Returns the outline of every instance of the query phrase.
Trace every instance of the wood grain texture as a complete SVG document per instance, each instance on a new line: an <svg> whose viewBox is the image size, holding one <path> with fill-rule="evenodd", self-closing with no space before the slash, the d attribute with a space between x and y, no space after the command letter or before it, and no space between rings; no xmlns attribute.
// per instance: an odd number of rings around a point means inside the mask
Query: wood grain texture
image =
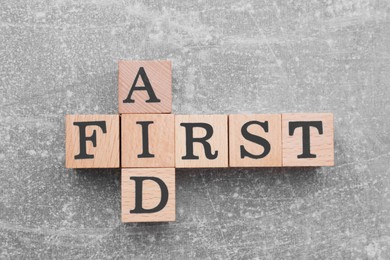
<svg viewBox="0 0 390 260"><path fill-rule="evenodd" d="M297 113L295 114L282 114L282 134L283 166L334 166L334 137L333 114L329 113ZM316 155L316 158L297 158L298 155L302 154L302 128L296 128L292 136L289 135L289 130L288 126L290 122L295 122L298 121L322 121L323 129L323 134L319 134L319 132L316 128L310 127L310 149L311 153Z"/></svg>
<svg viewBox="0 0 390 260"><path fill-rule="evenodd" d="M119 168L120 164L119 159L119 115L66 115L66 168ZM91 154L95 157L91 159L75 159L75 156L80 153L80 130L78 126L74 125L75 122L90 122L92 121L104 121L106 125L106 133L103 133L102 129L98 126L92 125L85 128L86 137L91 137L94 133L96 137L96 147L94 147L91 141L86 141L86 150L87 154Z"/></svg>
<svg viewBox="0 0 390 260"><path fill-rule="evenodd" d="M175 221L176 217L175 176L175 169L171 168L143 168L133 169L123 168L121 176L121 205L122 211L121 216L122 222L162 222ZM159 178L164 182L168 189L168 201L165 207L160 211L153 213L131 213L129 212L135 208L135 181L129 178L134 176L151 177L155 177ZM161 191L159 186L153 181L149 180L145 180L143 183L142 198L142 204L143 208L148 209L154 208L155 206L159 204L161 197Z"/></svg>
<svg viewBox="0 0 390 260"><path fill-rule="evenodd" d="M281 134L281 114L252 114L250 115L229 115L229 167L277 167L282 165ZM245 128L248 132L254 135L259 136L267 140L271 147L269 152L264 158L251 158L247 156L241 158L240 146L243 146L247 152L257 156L264 152L264 147L258 144L244 138L242 134L242 126L251 121L268 122L268 132L265 132L261 125L253 124Z"/></svg>
<svg viewBox="0 0 390 260"><path fill-rule="evenodd" d="M205 168L224 167L228 167L228 134L227 115L175 115L175 146L176 168ZM182 123L206 123L212 126L213 130L213 134L207 143L210 143L212 152L218 151L218 155L216 159L207 159L203 145L199 143L194 143L194 155L199 156L199 159L184 160L182 157L186 155L186 131L185 127L179 125ZM205 129L198 127L194 129L193 136L197 138L205 137L206 133Z"/></svg>
<svg viewBox="0 0 390 260"><path fill-rule="evenodd" d="M175 166L174 125L174 115L170 114L123 114L121 117L121 147L122 151L121 155L122 161L122 167L158 167L162 168L167 167L171 168ZM143 126L136 122L152 122L147 126L148 134L148 151L155 157L139 158L137 156L143 153L143 137L142 132Z"/></svg>
<svg viewBox="0 0 390 260"><path fill-rule="evenodd" d="M138 113L152 113L156 114L161 113L172 113L172 69L170 61L161 61L154 60L150 61L118 61L118 94L119 98L118 102L119 106L119 113L122 114L129 113L133 114ZM133 103L125 103L123 102L127 97L129 93L138 72L141 67L143 67L150 82L156 96L161 101L157 103L150 103L144 102L149 99L148 92L143 90L134 91L131 98L136 101ZM137 86L145 86L140 76L137 81Z"/></svg>

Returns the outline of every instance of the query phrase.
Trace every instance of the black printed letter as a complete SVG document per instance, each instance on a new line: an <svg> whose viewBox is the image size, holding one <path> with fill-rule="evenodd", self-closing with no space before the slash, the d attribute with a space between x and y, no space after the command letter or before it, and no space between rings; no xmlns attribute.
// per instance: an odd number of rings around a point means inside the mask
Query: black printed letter
<svg viewBox="0 0 390 260"><path fill-rule="evenodd" d="M149 151L149 141L148 128L149 124L153 124L153 121L139 121L135 123L141 125L142 129L142 137L143 151L142 153L137 155L137 158L154 158L154 154L150 154Z"/></svg>
<svg viewBox="0 0 390 260"><path fill-rule="evenodd" d="M300 159L303 158L316 158L316 155L310 153L310 127L315 127L318 131L321 136L323 134L323 130L322 121L297 121L295 122L289 122L289 135L291 136L293 135L296 128L302 127L302 154L301 154L296 157Z"/></svg>
<svg viewBox="0 0 390 260"><path fill-rule="evenodd" d="M149 100L146 100L147 103L157 103L161 100L157 98L154 92L149 80L143 67L140 67L140 68L136 76L127 98L122 102L127 103L133 103L136 101L130 98L135 90L145 90L147 91L149 96ZM141 76L144 86L136 86L139 76Z"/></svg>
<svg viewBox="0 0 390 260"><path fill-rule="evenodd" d="M79 127L80 145L80 153L73 158L78 159L93 159L95 155L87 154L86 151L86 141L91 141L93 145L93 147L96 147L96 130L93 130L93 134L92 135L87 137L86 134L86 127L89 126L94 125L99 127L102 129L103 133L106 133L106 122L104 121L91 121L89 122L74 122L73 125L75 125Z"/></svg>
<svg viewBox="0 0 390 260"><path fill-rule="evenodd" d="M185 127L186 131L186 155L181 158L184 160L199 159L199 156L194 155L193 143L198 142L202 144L204 148L206 157L211 160L216 159L218 155L218 151L215 151L213 155L212 153L210 144L206 141L211 138L213 134L213 129L211 125L206 123L182 123L179 125ZM193 137L193 129L196 127L200 127L205 129L206 130L206 134L204 137L198 138Z"/></svg>
<svg viewBox="0 0 390 260"><path fill-rule="evenodd" d="M154 213L159 211L163 209L166 205L168 201L168 189L165 183L160 179L156 177L130 177L130 180L134 180L135 182L135 208L132 210L130 210L130 213ZM161 192L161 198L159 204L155 207L151 209L144 209L142 205L142 199L143 181L146 180L150 180L155 182L159 185Z"/></svg>
<svg viewBox="0 0 390 260"><path fill-rule="evenodd" d="M245 147L242 145L240 146L241 158L249 157L253 159L259 159L263 158L268 155L271 149L270 143L265 139L259 136L255 135L252 134L248 132L248 127L251 125L257 125L261 126L264 130L266 132L268 132L268 121L263 122L255 121L249 121L242 126L241 130L242 136L246 139L262 146L263 146L264 150L263 153L262 153L258 155L254 155L245 150Z"/></svg>

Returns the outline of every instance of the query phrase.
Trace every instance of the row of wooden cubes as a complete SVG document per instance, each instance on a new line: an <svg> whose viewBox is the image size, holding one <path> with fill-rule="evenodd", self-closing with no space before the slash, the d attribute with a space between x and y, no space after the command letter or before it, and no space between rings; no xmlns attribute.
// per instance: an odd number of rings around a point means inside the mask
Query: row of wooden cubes
<svg viewBox="0 0 390 260"><path fill-rule="evenodd" d="M224 167L264 167L297 166L334 166L333 121L333 115L328 113L303 113L299 114L197 115L149 114L95 115L66 115L66 168L201 168Z"/></svg>

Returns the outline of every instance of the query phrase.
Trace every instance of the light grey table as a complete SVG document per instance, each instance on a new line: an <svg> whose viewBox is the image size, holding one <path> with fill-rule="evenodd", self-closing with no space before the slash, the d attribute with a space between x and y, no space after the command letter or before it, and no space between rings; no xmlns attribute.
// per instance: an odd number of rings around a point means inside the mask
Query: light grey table
<svg viewBox="0 0 390 260"><path fill-rule="evenodd" d="M8 0L0 2L0 127L0 259L28 259L69 258L73 259L134 258L221 259L234 258L287 259L390 259L390 253L390 117L390 30L389 1L162 1L152 4L147 1L25 1ZM319 112L327 111L335 113L335 167L310 169L301 168L213 169L177 169L177 219L176 223L140 224L120 224L120 170L65 170L64 165L64 114L117 113L117 63L118 59L170 59L173 63L173 110L175 114Z"/></svg>

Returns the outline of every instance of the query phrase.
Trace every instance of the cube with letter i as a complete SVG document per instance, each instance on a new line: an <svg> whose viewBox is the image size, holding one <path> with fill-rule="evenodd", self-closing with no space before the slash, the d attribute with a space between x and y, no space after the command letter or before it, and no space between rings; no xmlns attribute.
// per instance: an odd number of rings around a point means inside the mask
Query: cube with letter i
<svg viewBox="0 0 390 260"><path fill-rule="evenodd" d="M121 149L122 167L128 167L143 168L147 167L156 168L172 168L175 166L174 149L174 115L170 114L122 114L121 119Z"/></svg>

